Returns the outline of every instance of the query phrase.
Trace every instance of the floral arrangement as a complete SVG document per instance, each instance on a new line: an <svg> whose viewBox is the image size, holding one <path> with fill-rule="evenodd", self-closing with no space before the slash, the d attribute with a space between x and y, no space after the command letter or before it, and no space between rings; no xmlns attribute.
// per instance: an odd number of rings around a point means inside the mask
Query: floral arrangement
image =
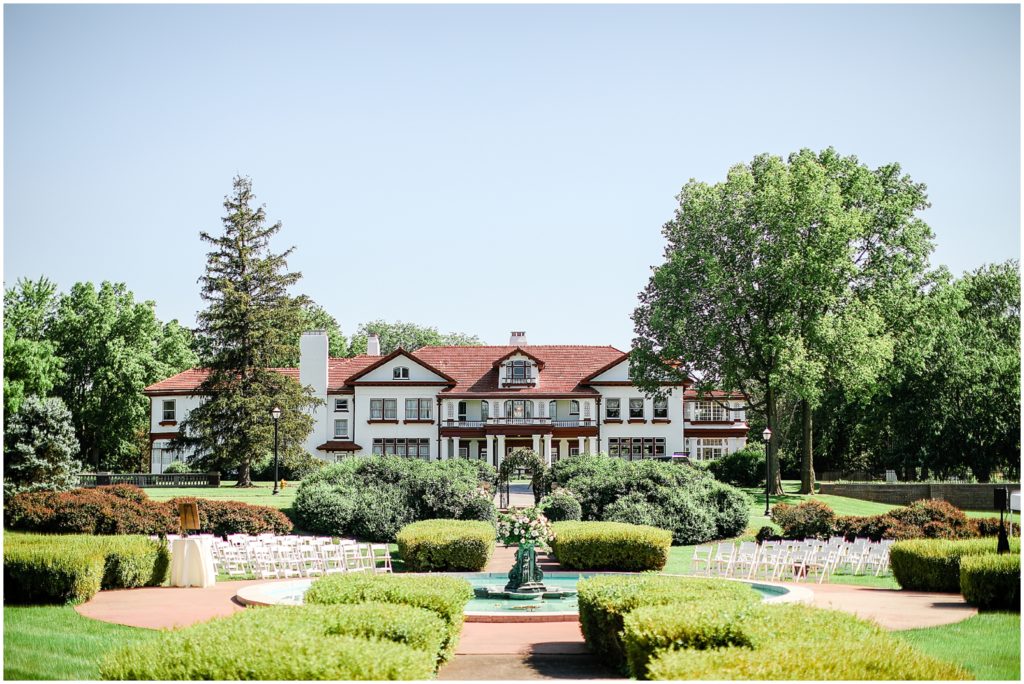
<svg viewBox="0 0 1024 684"><path fill-rule="evenodd" d="M512 546L532 542L542 549L548 549L548 543L555 538L550 523L538 507L532 507L523 509L512 508L508 513L499 513L496 526L497 532L497 540L504 544Z"/></svg>

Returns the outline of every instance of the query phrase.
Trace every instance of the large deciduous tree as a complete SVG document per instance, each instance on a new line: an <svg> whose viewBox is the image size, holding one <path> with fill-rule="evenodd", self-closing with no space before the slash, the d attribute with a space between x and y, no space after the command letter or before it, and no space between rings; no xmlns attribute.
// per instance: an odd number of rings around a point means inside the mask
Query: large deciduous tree
<svg viewBox="0 0 1024 684"><path fill-rule="evenodd" d="M377 334L380 341L380 352L386 355L401 347L407 351L412 351L427 346L478 346L482 344L478 336L455 332L443 334L435 327L421 325L399 321L392 323L380 320L360 324L349 345L349 353L353 356L366 353L368 335Z"/></svg>
<svg viewBox="0 0 1024 684"><path fill-rule="evenodd" d="M137 434L149 424L150 409L148 400L142 393L144 387L194 365L195 357L191 350L191 333L173 321L163 325L157 318L153 301L137 302L124 283L103 282L98 289L91 283L78 283L60 298L48 335L63 363L64 372L53 393L61 397L71 412L84 464L99 469L138 471L143 462Z"/></svg>
<svg viewBox="0 0 1024 684"><path fill-rule="evenodd" d="M691 180L681 191L676 215L662 229L666 238L665 263L656 268L634 314L636 336L631 367L634 380L642 389L655 393L662 378L692 375L698 389L738 390L751 399L747 408L764 409L775 447L779 436L778 408L781 395L803 402L803 478L804 489L813 488L811 416L827 385L845 377L857 392L866 392L892 352L877 308L890 297L889 281L901 283L926 266L932 233L914 214L928 205L923 186L902 175L895 163L872 171L852 157L841 157L830 148L818 154L805 149L784 159L766 154L731 169L725 181L712 185ZM773 493L782 493L777 448L772 449L769 480Z"/></svg>
<svg viewBox="0 0 1024 684"><path fill-rule="evenodd" d="M57 286L45 277L40 277L37 281L19 280L13 288L4 291L4 406L5 418L15 414L24 398L31 395L48 396L61 377L62 360L57 356L55 345L47 337L57 309Z"/></svg>
<svg viewBox="0 0 1024 684"><path fill-rule="evenodd" d="M294 248L278 254L271 251L270 239L281 230L281 222L268 226L263 206L256 207L250 178L235 177L231 194L224 199L223 234L200 233L201 239L212 246L200 284L206 308L197 315L198 332L209 355L206 364L210 370L197 392L206 398L179 426L179 436L171 446L196 451L195 462L205 468L238 471L238 486L250 486L252 462L263 459L274 447L274 426L269 412L276 406L283 410L280 425L281 448L287 458L298 457L304 440L313 427L312 409L320 402L309 388L303 388L294 378L271 370L274 361L291 355L304 328L306 298L289 293L302 274L287 270L287 260Z"/></svg>

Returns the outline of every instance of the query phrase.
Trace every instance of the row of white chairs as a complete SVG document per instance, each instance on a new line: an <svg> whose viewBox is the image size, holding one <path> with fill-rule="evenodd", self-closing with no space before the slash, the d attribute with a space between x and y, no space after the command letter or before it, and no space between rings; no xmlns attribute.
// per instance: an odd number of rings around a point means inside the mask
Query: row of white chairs
<svg viewBox="0 0 1024 684"><path fill-rule="evenodd" d="M786 580L799 581L816 577L818 583L824 582L836 571L857 575L869 572L877 577L889 571L889 550L893 540L874 542L861 538L849 543L843 537L833 537L826 542L821 540L789 541L769 541L759 544L753 542L731 543L720 543L715 546L699 546L695 548L692 563L692 573L698 575L781 581Z"/></svg>
<svg viewBox="0 0 1024 684"><path fill-rule="evenodd" d="M255 536L236 534L227 536L226 540L212 535L198 535L209 538L216 573L231 576L253 576L262 579L310 577L349 572L392 573L392 561L388 544L363 543L348 539L336 540L330 537L264 534Z"/></svg>

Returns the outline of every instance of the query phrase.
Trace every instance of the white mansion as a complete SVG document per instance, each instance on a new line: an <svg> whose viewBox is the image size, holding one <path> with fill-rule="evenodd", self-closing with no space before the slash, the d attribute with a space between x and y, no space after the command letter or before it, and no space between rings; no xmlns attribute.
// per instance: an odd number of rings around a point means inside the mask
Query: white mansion
<svg viewBox="0 0 1024 684"><path fill-rule="evenodd" d="M513 332L508 346L442 346L380 355L378 340L371 335L367 354L349 358L329 358L327 333L315 330L301 336L299 369L277 369L310 387L325 404L316 409L314 428L306 442L307 451L324 459L351 454L390 454L427 459L469 458L487 460L495 465L513 448L530 447L551 463L563 456L599 451L630 460L686 456L703 461L743 447L747 428L743 412L725 410L722 405L739 406L738 398L716 392L713 400L701 401L683 385L666 386L664 398L648 398L628 380L628 354L609 346L528 345L524 332ZM172 460L189 455L172 452L167 448L180 420L202 400L195 392L207 372L193 368L144 389L151 402L152 472L159 473Z"/></svg>

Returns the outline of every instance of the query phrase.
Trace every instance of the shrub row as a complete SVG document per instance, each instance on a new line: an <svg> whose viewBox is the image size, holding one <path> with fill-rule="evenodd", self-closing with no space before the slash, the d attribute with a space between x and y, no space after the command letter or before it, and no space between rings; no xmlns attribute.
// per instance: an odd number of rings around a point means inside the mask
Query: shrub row
<svg viewBox="0 0 1024 684"><path fill-rule="evenodd" d="M959 667L928 656L874 624L844 613L801 605L762 605L751 614L736 614L738 623L733 627L741 633L731 638L748 641L715 648L688 647L684 644L659 650L647 664L646 677L653 680L705 679L726 680L948 680L971 679L970 675Z"/></svg>
<svg viewBox="0 0 1024 684"><path fill-rule="evenodd" d="M406 570L414 572L451 571L476 572L482 571L492 555L495 544L495 528L489 522L449 520L442 519L421 521L404 526L397 534L398 549Z"/></svg>
<svg viewBox="0 0 1024 684"><path fill-rule="evenodd" d="M564 568L574 570L608 570L631 571L661 570L666 564L672 540L672 532L654 527L611 522L594 522L566 521L552 524L554 538L551 543L553 553Z"/></svg>
<svg viewBox="0 0 1024 684"><path fill-rule="evenodd" d="M620 522L661 527L672 531L674 542L678 544L696 544L719 538L732 538L743 532L749 521L749 498L738 489L718 482L704 469L685 464L669 463L650 460L628 461L600 454L576 456L559 460L551 469L552 481L571 494L581 505L582 519L588 521Z"/></svg>
<svg viewBox="0 0 1024 684"><path fill-rule="evenodd" d="M34 535L9 532L5 534L4 553L5 601L12 603L37 603L76 604L89 600L101 589L128 588L161 585L166 578L170 562L170 555L166 543L139 536L124 536Z"/></svg>
<svg viewBox="0 0 1024 684"><path fill-rule="evenodd" d="M995 535L998 531L998 519L970 519L958 508L942 500L920 500L881 515L869 516L837 516L827 504L811 499L797 505L776 504L772 511L772 520L781 527L785 537L794 539L811 538L823 538L833 535L840 535L850 539L857 537L879 540L883 538L901 540L926 538L961 539Z"/></svg>
<svg viewBox="0 0 1024 684"><path fill-rule="evenodd" d="M299 487L294 506L303 528L316 533L354 537L368 541L393 542L398 531L411 522L430 519L495 520L497 512L492 499L496 474L492 467L483 462L466 460L428 461L391 456L349 458L326 467L308 476Z"/></svg>
<svg viewBox="0 0 1024 684"><path fill-rule="evenodd" d="M366 575L359 572L328 576L315 580L304 597L307 605L322 605L355 604L367 602L382 602L412 606L432 611L441 617L444 623L439 661L447 660L453 653L463 622L463 612L465 605L473 596L471 585L465 580L459 578L439 576Z"/></svg>
<svg viewBox="0 0 1024 684"><path fill-rule="evenodd" d="M78 489L67 492L25 492L6 499L4 511L5 528L14 530L45 533L110 535L139 534L149 535L174 533L178 531L177 503L185 501L195 501L199 507L201 531L219 534L272 532L276 534L288 534L292 529L292 523L282 512L271 507L252 505L240 502L184 497L164 502L151 501L142 489L131 485L116 485L87 489Z"/></svg>
<svg viewBox="0 0 1024 684"><path fill-rule="evenodd" d="M895 543L890 550L890 563L895 578L903 589L920 591L959 592L961 585L960 560L966 556L977 556L995 553L996 541L992 539L971 540L909 540ZM1010 539L1012 553L1020 554L1020 538Z"/></svg>
<svg viewBox="0 0 1024 684"><path fill-rule="evenodd" d="M963 557L960 564L960 590L966 601L970 604L986 610L1002 609L1020 612L1020 555L1015 553L1006 554L989 554Z"/></svg>
<svg viewBox="0 0 1024 684"><path fill-rule="evenodd" d="M969 677L961 668L928 657L874 625L844 613L796 605L765 605L748 585L722 580L647 575L643 576L596 577L579 582L580 623L590 650L624 674L643 679L769 679L964 679Z"/></svg>
<svg viewBox="0 0 1024 684"><path fill-rule="evenodd" d="M349 606L280 606L247 609L228 617L161 634L158 638L111 652L100 666L102 678L110 680L419 680L432 678L442 649L443 620L432 611L401 605L366 603Z"/></svg>

